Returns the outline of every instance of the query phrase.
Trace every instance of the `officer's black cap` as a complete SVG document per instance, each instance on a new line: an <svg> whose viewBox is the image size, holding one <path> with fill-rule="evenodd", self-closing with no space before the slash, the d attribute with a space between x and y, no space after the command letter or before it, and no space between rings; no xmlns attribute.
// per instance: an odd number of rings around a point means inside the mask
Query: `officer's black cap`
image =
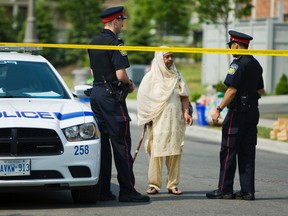
<svg viewBox="0 0 288 216"><path fill-rule="evenodd" d="M239 42L244 44L249 45L250 41L254 38L246 34L232 30L231 30L228 32L230 36L230 42L228 44L230 47L233 42Z"/></svg>
<svg viewBox="0 0 288 216"><path fill-rule="evenodd" d="M103 23L109 22L115 19L127 19L127 17L123 15L124 7L122 6L118 6L116 7L112 7L107 9L102 13L101 13L99 17L101 18Z"/></svg>

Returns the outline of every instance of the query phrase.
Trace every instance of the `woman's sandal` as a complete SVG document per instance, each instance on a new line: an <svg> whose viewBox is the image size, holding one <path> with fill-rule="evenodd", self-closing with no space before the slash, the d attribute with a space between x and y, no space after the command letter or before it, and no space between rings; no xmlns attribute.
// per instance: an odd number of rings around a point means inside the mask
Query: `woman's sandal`
<svg viewBox="0 0 288 216"><path fill-rule="evenodd" d="M153 195L158 194L158 190L154 187L150 187L146 192L148 193L146 194Z"/></svg>
<svg viewBox="0 0 288 216"><path fill-rule="evenodd" d="M181 195L184 193L181 191L177 189L179 188L176 187L172 189L168 189L168 193L170 194L177 195Z"/></svg>

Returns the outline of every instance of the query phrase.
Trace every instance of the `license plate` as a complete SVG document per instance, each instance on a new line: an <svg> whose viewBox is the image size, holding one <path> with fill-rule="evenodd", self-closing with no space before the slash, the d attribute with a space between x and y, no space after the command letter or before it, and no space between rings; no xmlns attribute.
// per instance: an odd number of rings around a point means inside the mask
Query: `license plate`
<svg viewBox="0 0 288 216"><path fill-rule="evenodd" d="M29 159L25 160L0 160L0 176L21 176L30 175L30 170L31 166L30 165L31 163Z"/></svg>

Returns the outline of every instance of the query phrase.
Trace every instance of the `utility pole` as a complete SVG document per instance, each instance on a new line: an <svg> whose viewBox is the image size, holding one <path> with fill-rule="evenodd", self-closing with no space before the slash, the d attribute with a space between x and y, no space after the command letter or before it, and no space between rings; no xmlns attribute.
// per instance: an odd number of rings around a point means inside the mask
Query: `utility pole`
<svg viewBox="0 0 288 216"><path fill-rule="evenodd" d="M18 25L17 21L16 17L17 18L19 8L18 7L17 0L13 0L12 2L13 4L13 8L12 13L14 20L12 27L13 29L17 29Z"/></svg>
<svg viewBox="0 0 288 216"><path fill-rule="evenodd" d="M31 43L38 42L37 33L36 23L35 12L35 1L37 0L29 0L28 10L28 14L26 26L24 42L29 43Z"/></svg>

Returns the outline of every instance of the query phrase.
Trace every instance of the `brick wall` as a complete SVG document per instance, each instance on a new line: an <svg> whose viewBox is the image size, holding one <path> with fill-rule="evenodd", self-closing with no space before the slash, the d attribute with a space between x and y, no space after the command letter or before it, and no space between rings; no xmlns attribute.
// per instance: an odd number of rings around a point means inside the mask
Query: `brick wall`
<svg viewBox="0 0 288 216"><path fill-rule="evenodd" d="M278 17L278 4L280 0L256 0L256 5L254 5L256 10L256 17L254 18L267 18L271 17L270 11L274 8L272 17ZM283 10L284 14L288 14L288 0L282 0L283 4Z"/></svg>

